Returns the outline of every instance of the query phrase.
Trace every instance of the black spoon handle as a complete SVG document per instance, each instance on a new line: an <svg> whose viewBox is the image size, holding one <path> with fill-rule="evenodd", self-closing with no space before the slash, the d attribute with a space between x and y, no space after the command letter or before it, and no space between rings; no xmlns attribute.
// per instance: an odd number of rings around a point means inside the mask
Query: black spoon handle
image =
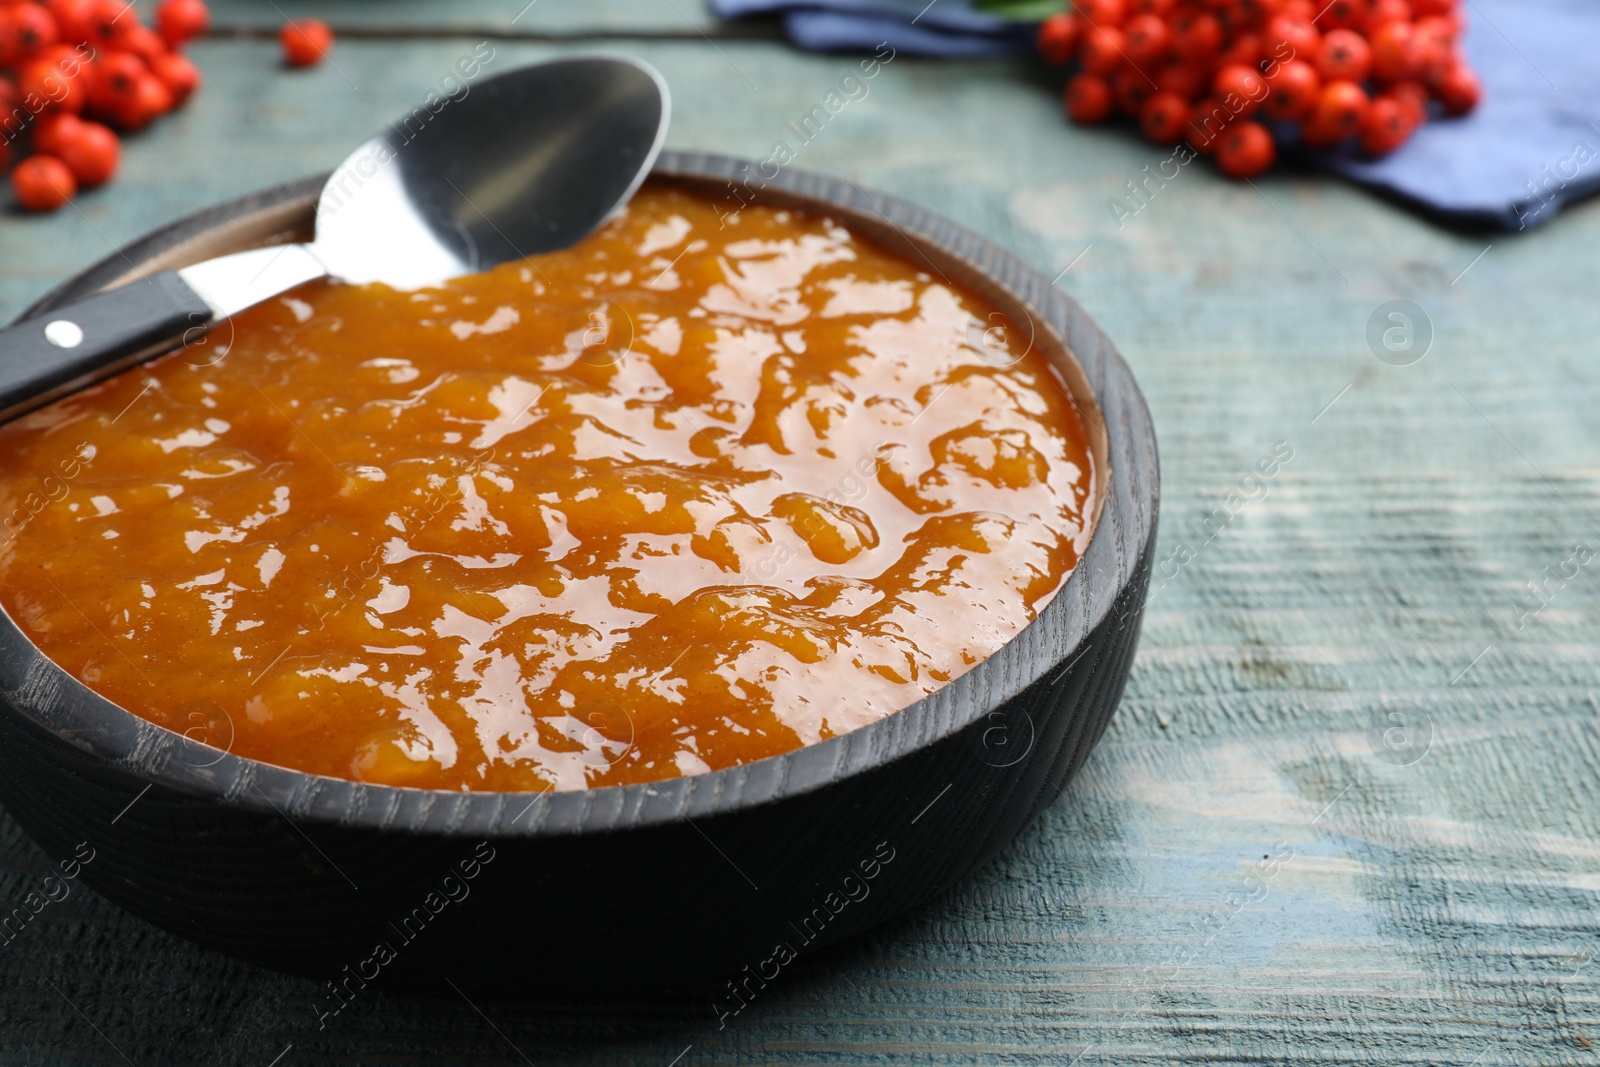
<svg viewBox="0 0 1600 1067"><path fill-rule="evenodd" d="M0 330L0 420L8 419L160 353L201 335L213 320L215 312L175 271L164 271Z"/></svg>

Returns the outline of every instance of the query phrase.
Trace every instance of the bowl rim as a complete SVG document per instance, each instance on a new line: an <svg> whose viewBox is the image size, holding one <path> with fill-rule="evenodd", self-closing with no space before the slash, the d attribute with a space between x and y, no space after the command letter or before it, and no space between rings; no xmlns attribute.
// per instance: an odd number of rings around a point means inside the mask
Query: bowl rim
<svg viewBox="0 0 1600 1067"><path fill-rule="evenodd" d="M723 815L795 797L901 759L961 731L1052 674L1115 612L1136 616L1143 605L1124 596L1151 544L1159 502L1159 459L1148 408L1127 364L1080 306L1029 264L973 231L899 198L864 190L853 182L788 168L768 179L738 157L663 151L650 176L702 185L726 181L730 207L756 198L833 213L876 242L915 252L1012 316L1021 311L1058 351L1051 356L1075 393L1086 385L1088 404L1076 404L1098 454L1097 501L1089 543L1067 581L1032 621L988 658L908 707L834 738L734 767L694 776L568 792L463 792L390 786L325 777L223 752L145 720L91 690L38 650L8 613L0 608L0 713L15 714L144 784L260 812L274 811L292 821L455 836L538 837L612 831ZM80 296L133 280L146 270L170 268L200 259L219 230L258 245L291 241L314 206L325 177L318 175L208 207L140 237L52 290L17 317L31 319Z"/></svg>

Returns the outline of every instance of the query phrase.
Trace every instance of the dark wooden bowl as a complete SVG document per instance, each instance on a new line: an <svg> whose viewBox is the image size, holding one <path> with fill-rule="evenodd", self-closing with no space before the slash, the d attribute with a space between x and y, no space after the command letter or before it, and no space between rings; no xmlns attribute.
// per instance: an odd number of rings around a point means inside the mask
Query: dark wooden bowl
<svg viewBox="0 0 1600 1067"><path fill-rule="evenodd" d="M169 931L261 965L332 981L347 997L371 981L448 994L444 980L506 996L706 984L730 1012L798 955L860 932L936 894L991 857L1057 795L1085 760L1119 702L1137 642L1156 532L1159 460L1148 410L1127 366L1086 313L1036 271L981 237L912 205L829 178L785 170L762 189L742 161L665 152L656 173L731 197L728 182L764 201L830 212L870 238L981 294L1007 313L1060 368L1078 399L1098 460L1102 494L1093 538L1074 575L1032 624L985 662L913 706L841 737L741 767L660 783L551 794L458 793L387 787L319 777L230 755L151 724L97 695L50 661L0 613L0 801L52 857L94 849L80 877L106 897ZM25 313L26 318L149 269L179 266L224 252L309 236L321 178L297 182L200 212L138 241L61 286Z"/></svg>

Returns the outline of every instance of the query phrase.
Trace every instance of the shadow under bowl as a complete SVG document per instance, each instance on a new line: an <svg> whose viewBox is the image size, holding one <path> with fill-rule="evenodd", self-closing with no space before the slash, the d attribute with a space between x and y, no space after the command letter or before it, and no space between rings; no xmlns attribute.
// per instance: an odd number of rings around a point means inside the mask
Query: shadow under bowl
<svg viewBox="0 0 1600 1067"><path fill-rule="evenodd" d="M1159 497L1158 455L1147 408L1127 366L1088 315L1035 270L980 236L913 205L822 176L786 171L755 193L757 201L830 214L870 239L987 299L1032 336L1072 389L1094 449L1101 493L1095 530L1075 573L1032 623L987 660L911 707L840 737L736 768L649 784L547 794L460 793L388 787L319 777L231 755L151 724L94 693L43 655L9 617L0 612L0 802L52 857L93 854L80 878L123 908L188 939L267 967L330 981L352 990L372 981L419 992L451 993L444 980L502 997L741 983L879 923L940 892L995 854L1054 799L1087 758L1119 702L1136 647L1153 552ZM181 266L218 254L310 236L321 177L279 187L197 213L132 244L51 292L25 318L148 271ZM654 173L720 198L747 171L738 159L664 152Z"/></svg>

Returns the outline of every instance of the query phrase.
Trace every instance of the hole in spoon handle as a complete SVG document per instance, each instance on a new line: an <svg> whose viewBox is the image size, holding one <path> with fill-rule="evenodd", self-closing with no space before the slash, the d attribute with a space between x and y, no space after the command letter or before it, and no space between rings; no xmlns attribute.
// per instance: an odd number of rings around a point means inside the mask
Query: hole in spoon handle
<svg viewBox="0 0 1600 1067"><path fill-rule="evenodd" d="M0 422L9 419L179 345L189 331L210 325L214 311L173 271L164 271L0 330Z"/></svg>

